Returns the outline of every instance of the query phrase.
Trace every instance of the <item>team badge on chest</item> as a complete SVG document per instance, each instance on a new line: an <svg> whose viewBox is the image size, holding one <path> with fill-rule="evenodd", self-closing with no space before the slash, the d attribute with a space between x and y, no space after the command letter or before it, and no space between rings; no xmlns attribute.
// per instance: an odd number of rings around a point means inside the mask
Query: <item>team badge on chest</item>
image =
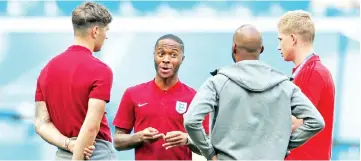
<svg viewBox="0 0 361 161"><path fill-rule="evenodd" d="M187 103L185 102L177 101L176 104L176 111L181 114L185 113L187 109Z"/></svg>

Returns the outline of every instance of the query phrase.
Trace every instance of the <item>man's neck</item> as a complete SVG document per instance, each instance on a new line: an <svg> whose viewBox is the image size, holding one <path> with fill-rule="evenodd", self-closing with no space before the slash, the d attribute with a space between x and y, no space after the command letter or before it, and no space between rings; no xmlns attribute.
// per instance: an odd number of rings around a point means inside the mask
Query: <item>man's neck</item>
<svg viewBox="0 0 361 161"><path fill-rule="evenodd" d="M312 54L313 50L312 44L311 46L306 46L302 47L297 50L296 49L295 58L293 61L293 63L296 65L294 66L299 66L307 57L308 56L311 54Z"/></svg>
<svg viewBox="0 0 361 161"><path fill-rule="evenodd" d="M178 77L179 76L175 75L172 77L164 79L157 75L155 78L155 83L159 88L163 90L167 90L175 85L178 81Z"/></svg>
<svg viewBox="0 0 361 161"><path fill-rule="evenodd" d="M236 63L241 61L248 60L259 60L259 55L258 55L251 53L244 53L242 54L243 53L237 55L241 55L240 56L236 58Z"/></svg>
<svg viewBox="0 0 361 161"><path fill-rule="evenodd" d="M89 41L84 38L79 37L75 37L74 40L74 45L77 45L82 46L88 49L92 52L94 52L94 44L93 46L90 42L89 44Z"/></svg>

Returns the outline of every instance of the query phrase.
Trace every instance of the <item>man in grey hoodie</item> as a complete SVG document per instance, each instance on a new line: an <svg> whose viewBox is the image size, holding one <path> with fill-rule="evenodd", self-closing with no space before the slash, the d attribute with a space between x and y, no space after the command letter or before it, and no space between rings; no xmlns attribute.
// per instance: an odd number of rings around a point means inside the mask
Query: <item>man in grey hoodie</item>
<svg viewBox="0 0 361 161"><path fill-rule="evenodd" d="M261 34L256 28L251 25L243 25L235 32L234 37L232 57L235 63L220 69L216 75L208 79L198 91L184 117L184 124L191 141L199 148L203 155L209 160L283 160L289 150L300 146L313 136L324 128L324 121L321 115L307 97L284 75L259 60L259 56L263 51L262 38ZM212 111L213 116L212 127L210 139L204 132L202 122L205 116ZM291 114L299 119L303 119L304 123L292 133L292 127Z"/></svg>

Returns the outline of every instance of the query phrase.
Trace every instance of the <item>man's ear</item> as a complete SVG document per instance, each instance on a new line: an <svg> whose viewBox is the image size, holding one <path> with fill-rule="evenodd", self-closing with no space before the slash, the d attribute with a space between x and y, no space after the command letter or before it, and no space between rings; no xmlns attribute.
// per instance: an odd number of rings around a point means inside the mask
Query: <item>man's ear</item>
<svg viewBox="0 0 361 161"><path fill-rule="evenodd" d="M291 36L292 41L292 45L295 45L297 42L297 36L294 34L289 35Z"/></svg>
<svg viewBox="0 0 361 161"><path fill-rule="evenodd" d="M264 46L262 45L260 53L263 53L264 49Z"/></svg>
<svg viewBox="0 0 361 161"><path fill-rule="evenodd" d="M236 53L236 44L234 42L232 45L232 53Z"/></svg>
<svg viewBox="0 0 361 161"><path fill-rule="evenodd" d="M182 56L181 63L179 64L182 64L185 58L185 56Z"/></svg>
<svg viewBox="0 0 361 161"><path fill-rule="evenodd" d="M91 35L93 38L97 38L98 35L100 31L98 30L100 29L99 26L93 26L95 27L91 28Z"/></svg>

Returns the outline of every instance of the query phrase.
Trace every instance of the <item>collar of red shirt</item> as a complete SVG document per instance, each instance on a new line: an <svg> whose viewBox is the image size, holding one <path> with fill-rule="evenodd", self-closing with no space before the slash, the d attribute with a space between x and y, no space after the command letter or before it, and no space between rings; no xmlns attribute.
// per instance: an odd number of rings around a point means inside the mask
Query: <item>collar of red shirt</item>
<svg viewBox="0 0 361 161"><path fill-rule="evenodd" d="M159 87L155 82L155 78L154 80L153 78L152 85L157 91L162 92L173 92L177 90L181 85L182 84L180 80L178 79L177 83L171 87L167 90L163 90L160 88Z"/></svg>
<svg viewBox="0 0 361 161"><path fill-rule="evenodd" d="M309 60L308 59L304 66L308 66L306 65L314 61L319 61L320 60L318 55L314 54ZM300 65L297 66L292 69L292 74L295 72Z"/></svg>
<svg viewBox="0 0 361 161"><path fill-rule="evenodd" d="M91 54L93 53L87 48L83 46L79 45L73 45L69 47L68 50L76 51L80 51Z"/></svg>

